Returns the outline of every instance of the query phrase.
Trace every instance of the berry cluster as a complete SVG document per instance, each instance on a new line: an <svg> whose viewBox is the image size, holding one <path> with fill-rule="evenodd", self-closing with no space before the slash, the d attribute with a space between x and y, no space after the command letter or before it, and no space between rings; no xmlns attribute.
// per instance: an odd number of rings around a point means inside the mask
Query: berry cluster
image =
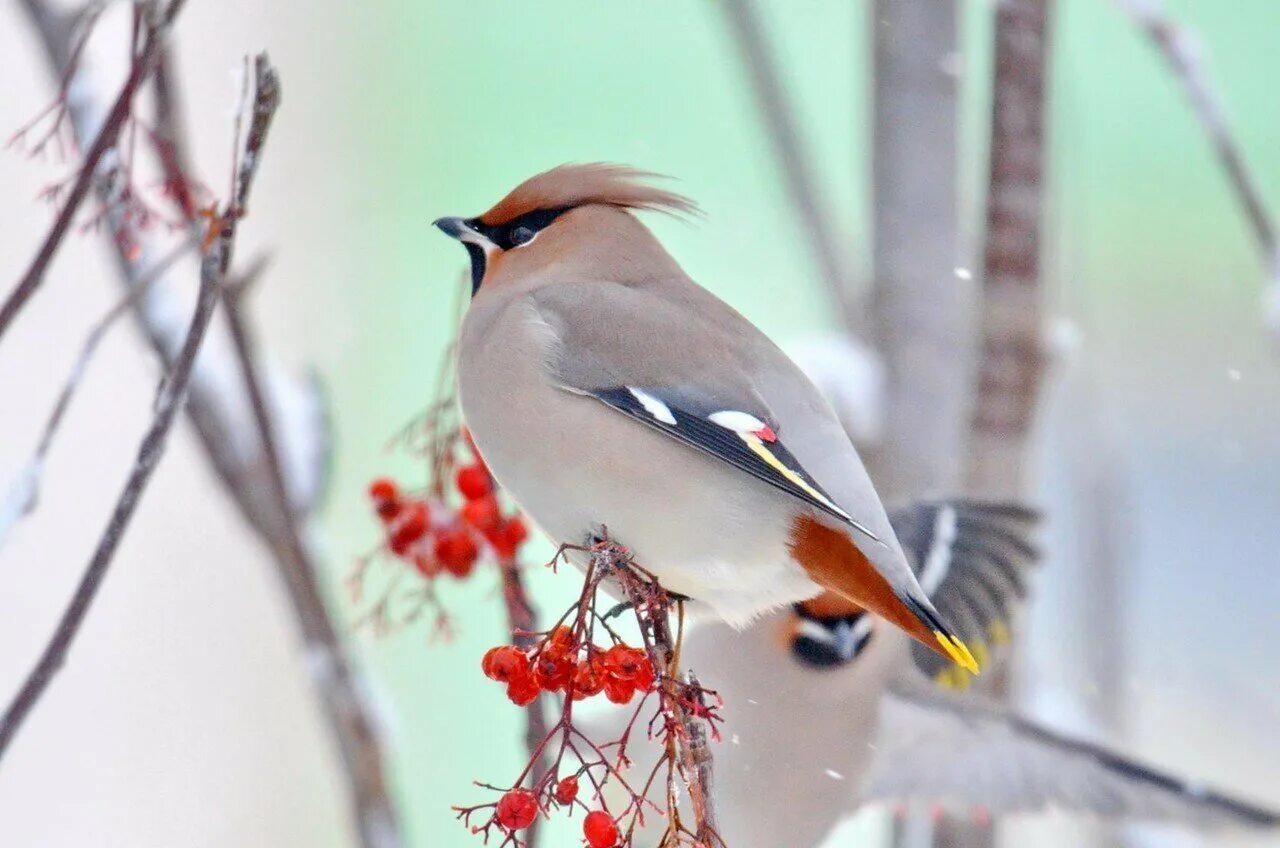
<svg viewBox="0 0 1280 848"><path fill-rule="evenodd" d="M580 596L547 632L515 631L516 643L489 648L480 663L485 676L502 684L513 704L530 708L530 727L539 727L540 742L530 744L530 757L523 771L509 785L476 784L495 793L494 801L453 808L472 832L488 838L495 829L500 835L499 848L526 846L526 828L557 810L584 809L583 837L588 848L631 848L648 811L667 817L665 846L712 846L718 838L697 821L692 829L682 821L678 803L679 787L686 786L696 817L706 810L698 776L685 767L693 756L691 722L699 722L716 739L719 697L693 679L679 680L670 673L678 655L679 631L669 628L673 600L649 573L633 562L627 550L605 539L588 547L564 545L548 565L554 568L568 550L587 555L586 576ZM622 735L614 741L596 742L574 724L578 702L600 694L616 705L634 704ZM664 751L652 768L632 776L628 745L644 735ZM627 608L635 617L642 646L633 646L621 638L610 620ZM627 601L620 606L598 592L606 581ZM539 719L546 704L559 714L554 724L545 730ZM623 801L606 801L605 786L616 785ZM660 793L665 786L666 806L659 806L650 793ZM652 717L645 723L645 705L653 707ZM590 797L579 797L580 781Z"/></svg>
<svg viewBox="0 0 1280 848"><path fill-rule="evenodd" d="M479 555L479 547L467 528L459 526L432 528L432 512L429 503L423 498L406 498L396 483L386 477L371 482L368 492L376 513L383 522L387 548L393 555L412 563L416 570L425 577L432 578L445 571L457 578L465 578L470 574Z"/></svg>
<svg viewBox="0 0 1280 848"><path fill-rule="evenodd" d="M528 537L527 525L517 512L503 513L494 479L464 432L450 444L448 470L452 470L455 451L465 440L471 457L452 474L453 488L448 492L438 479L430 491L409 492L395 481L385 477L372 480L366 493L382 527L383 541L375 551L359 560L350 581L353 597L360 598L368 569L376 560L388 558L409 565L416 574L428 582L414 596L418 602L403 619L407 621L415 619L423 606L436 606L440 628L447 629L446 618L431 586L442 573L461 580L470 576L481 556L487 553L500 564L513 564L520 546ZM388 590L363 618L381 632L389 628L391 594L401 575L398 571Z"/></svg>
<svg viewBox="0 0 1280 848"><path fill-rule="evenodd" d="M512 644L493 647L483 656L482 669L487 677L506 685L508 698L519 707L532 702L540 692L562 692L576 702L603 692L610 703L629 704L637 691L647 692L652 689L656 677L652 662L643 650L618 642L605 650L575 635L570 626L557 626L540 644L524 649Z"/></svg>

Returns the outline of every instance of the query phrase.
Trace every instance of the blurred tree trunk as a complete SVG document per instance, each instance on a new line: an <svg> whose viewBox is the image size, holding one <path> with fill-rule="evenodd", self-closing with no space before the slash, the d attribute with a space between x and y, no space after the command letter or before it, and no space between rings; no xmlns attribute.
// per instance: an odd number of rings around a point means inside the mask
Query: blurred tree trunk
<svg viewBox="0 0 1280 848"><path fill-rule="evenodd" d="M1044 370L1044 288L1041 270L1041 236L1044 208L1044 122L1049 43L1048 28L1052 0L1001 0L995 8L992 96L986 224L981 287L980 348L965 475L967 492L988 499L1019 499L1026 496L1027 470L1033 458L1029 442ZM996 823L983 816L982 823L952 819L941 822L935 834L935 845L971 848L996 844ZM1007 663L989 684L991 693L1006 699L1010 690Z"/></svg>
<svg viewBox="0 0 1280 848"><path fill-rule="evenodd" d="M957 44L957 3L926 0L876 0L873 7L874 69L873 216L873 326L887 373L885 439L867 458L880 492L890 500L954 491L958 485L972 372L973 286L954 273L959 261L958 180L958 86L955 72Z"/></svg>
<svg viewBox="0 0 1280 848"><path fill-rule="evenodd" d="M972 374L973 284L954 272L960 263L958 181L958 82L954 72L958 47L957 4L901 0L875 0L871 25L874 44L873 147L873 281L872 325L886 369L884 439L867 457L870 472L887 501L954 492L959 486ZM917 818L895 820L892 842L897 847L927 843L930 822Z"/></svg>
<svg viewBox="0 0 1280 848"><path fill-rule="evenodd" d="M977 393L973 409L966 481L970 494L993 499L1023 496L1029 455L1027 442L1035 412L1044 365L1044 294L1040 263L1041 227L1043 207L1044 110L1050 0L1003 0L996 7L993 94L985 244L981 296L981 347Z"/></svg>
<svg viewBox="0 0 1280 848"><path fill-rule="evenodd" d="M975 377L971 345L974 335L973 290L955 270L959 256L957 178L958 84L953 72L957 47L956 4L877 0L873 24L875 47L874 241L876 328L888 372L886 438L872 468L888 498L916 497L957 490L962 479L971 493L987 497L1021 496L1028 456L1027 446L1044 360L1041 337L1043 306L1039 256L1042 209L1043 118L1049 0L1006 0L997 5L986 245L984 253L979 358ZM974 848L995 844L992 826L944 818L933 828L932 843L949 848ZM895 845L905 845L913 828L901 824L895 831Z"/></svg>

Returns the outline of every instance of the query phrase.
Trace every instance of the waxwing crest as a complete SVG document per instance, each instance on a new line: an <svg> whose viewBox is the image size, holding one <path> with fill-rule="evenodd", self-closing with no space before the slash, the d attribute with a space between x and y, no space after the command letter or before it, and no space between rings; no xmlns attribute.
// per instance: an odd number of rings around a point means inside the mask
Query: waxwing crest
<svg viewBox="0 0 1280 848"><path fill-rule="evenodd" d="M673 192L648 185L643 181L661 177L656 174L622 165L606 163L561 165L527 179L481 216L479 220L486 226L499 226L535 210L564 209L587 204L606 204L624 208L663 211L673 214L696 214L699 208L693 201Z"/></svg>

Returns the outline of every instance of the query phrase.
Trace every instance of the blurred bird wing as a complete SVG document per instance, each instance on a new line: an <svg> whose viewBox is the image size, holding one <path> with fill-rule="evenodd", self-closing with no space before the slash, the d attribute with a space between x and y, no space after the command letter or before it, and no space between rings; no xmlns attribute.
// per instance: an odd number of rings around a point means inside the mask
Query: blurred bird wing
<svg viewBox="0 0 1280 848"><path fill-rule="evenodd" d="M981 807L991 814L1042 810L1049 807L1110 817L1122 817L1197 826L1280 827L1280 813L1206 789L1138 763L1099 746L1046 729L971 696L924 690L916 684L897 684L882 698L875 756L866 779L865 800L919 803L971 810Z"/></svg>
<svg viewBox="0 0 1280 848"><path fill-rule="evenodd" d="M1040 521L1039 512L1019 504L958 500L917 503L888 511L891 523L925 592L971 647L980 662L1009 639L1011 612L1025 599L1027 573L1040 557L1031 539ZM927 675L945 685L965 685L970 678L958 674L935 653L912 646L915 664Z"/></svg>
<svg viewBox="0 0 1280 848"><path fill-rule="evenodd" d="M787 428L754 385L752 371L790 361L738 313L691 283L672 293L611 283L593 282L550 285L538 289L532 297L539 315L556 337L556 355L549 365L554 380L561 388L597 399L609 407L688 446L712 456L852 526L870 539L880 541L876 532L840 505L799 461L786 442ZM844 442L832 450L854 451L832 415L832 429ZM831 413L811 386L815 409Z"/></svg>

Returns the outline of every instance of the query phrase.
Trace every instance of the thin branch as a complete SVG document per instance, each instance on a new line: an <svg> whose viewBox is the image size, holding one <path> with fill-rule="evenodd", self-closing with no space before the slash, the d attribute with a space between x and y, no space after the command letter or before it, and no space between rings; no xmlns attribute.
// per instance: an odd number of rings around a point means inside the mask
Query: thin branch
<svg viewBox="0 0 1280 848"><path fill-rule="evenodd" d="M822 198L810 164L810 158L802 143L796 117L784 91L779 72L764 37L753 0L726 0L720 4L753 87L762 119L769 136L788 191L809 243L810 250L831 295L842 310L847 327L857 327L861 311L853 293L847 263L831 225L832 218Z"/></svg>
<svg viewBox="0 0 1280 848"><path fill-rule="evenodd" d="M45 272L60 247L75 215L92 186L100 163L107 152L115 147L122 128L131 114L133 97L150 72L173 20L186 0L173 0L155 23L148 24L146 41L142 50L133 60L128 77L86 155L83 163L55 221L24 275L0 307L0 339L42 283ZM37 0L24 0L29 8L38 4Z"/></svg>
<svg viewBox="0 0 1280 848"><path fill-rule="evenodd" d="M684 725L687 735L687 767L697 776L696 783L702 806L702 814L698 822L697 839L709 848L720 841L715 802L713 760L705 722L693 720L686 712L684 719ZM701 709L706 710L705 690L692 670L686 674L686 682Z"/></svg>
<svg viewBox="0 0 1280 848"><path fill-rule="evenodd" d="M359 832L368 848L392 848L401 844L399 825L389 797L380 740L362 687L313 584L315 570L310 559L301 568L285 540L285 513L279 509L261 446L243 435L255 431L258 418L242 382L243 366L229 333L213 328L192 374L186 411L213 466L249 526L269 545L287 588L310 658L306 667L344 757ZM287 453L278 458L287 470L289 504L299 520L311 514L324 476L314 470L324 466L327 441L314 387L299 387L277 369L258 368L254 371L264 384L259 392L279 426L276 433ZM160 163L170 187L192 187L174 88L168 87L161 63L163 86L157 79L157 133ZM179 289L174 281L163 280L136 303L135 321L163 363L172 362L180 341L174 334L172 291ZM24 0L24 5L39 35L55 79L64 74L70 60L70 29L40 0ZM88 143L97 95L89 79L78 87L79 95L68 110L78 139ZM110 238L121 279L131 289L140 285L139 264L129 260L117 239ZM193 203L179 204L195 232L204 234ZM110 198L101 180L95 187L104 202ZM122 226L108 206L108 217L117 231Z"/></svg>
<svg viewBox="0 0 1280 848"><path fill-rule="evenodd" d="M1142 30L1163 58L1182 87L1192 109L1207 136L1249 223L1262 258L1268 289L1265 294L1264 317L1270 331L1280 340L1280 245L1275 218L1267 205L1255 175L1250 170L1226 116L1225 105L1210 80L1201 46L1194 33L1170 18L1162 0L1114 0L1116 6Z"/></svg>
<svg viewBox="0 0 1280 848"><path fill-rule="evenodd" d="M220 288L223 244L219 243L206 253L201 264L200 287L196 308L184 342L172 369L162 384L153 421L142 441L136 461L105 530L72 599L39 661L0 720L0 758L61 667L104 578L136 508L161 458L176 415L184 400L194 363L213 315Z"/></svg>
<svg viewBox="0 0 1280 848"><path fill-rule="evenodd" d="M281 520L281 533L272 540L290 590L290 595L310 651L326 660L327 676L316 681L325 691L324 703L336 728L353 793L354 814L365 846L396 846L401 841L375 729L359 697L357 687L316 580L317 569L303 536L296 512L291 504L279 448L277 429L263 389L255 343L243 315L243 287L225 288L228 322L245 386L248 392L274 506ZM252 114L242 153L233 169L235 192L230 213L216 240L224 246L222 261L229 263L238 218L244 214L270 126L280 102L279 77L264 52L255 57Z"/></svg>
<svg viewBox="0 0 1280 848"><path fill-rule="evenodd" d="M677 745L681 774L685 780L695 821L694 835L698 842L710 848L723 842L716 827L714 802L711 795L712 755L707 743L705 723L696 716L683 698L670 697L681 730L682 738L669 737L670 744ZM664 591L656 594L661 603L655 603L648 621L654 646L662 659L666 679L673 682L679 679L680 650L684 623L683 601L675 601L679 618L679 625L674 636L670 626L671 598ZM638 610L649 599L623 581L633 608ZM696 677L690 671L686 676L687 684L699 687L694 696L705 710L705 703ZM677 815L675 804L669 803L668 816ZM647 622L637 616L642 627ZM674 686L670 681L663 686Z"/></svg>
<svg viewBox="0 0 1280 848"><path fill-rule="evenodd" d="M198 243L189 239L180 243L148 270L135 288L125 294L91 329L46 422L34 453L11 488L4 504L0 509L0 546L4 543L7 534L18 520L31 512L37 501L40 477L49 451L74 396L101 341L119 318L135 306L138 300L176 261Z"/></svg>

